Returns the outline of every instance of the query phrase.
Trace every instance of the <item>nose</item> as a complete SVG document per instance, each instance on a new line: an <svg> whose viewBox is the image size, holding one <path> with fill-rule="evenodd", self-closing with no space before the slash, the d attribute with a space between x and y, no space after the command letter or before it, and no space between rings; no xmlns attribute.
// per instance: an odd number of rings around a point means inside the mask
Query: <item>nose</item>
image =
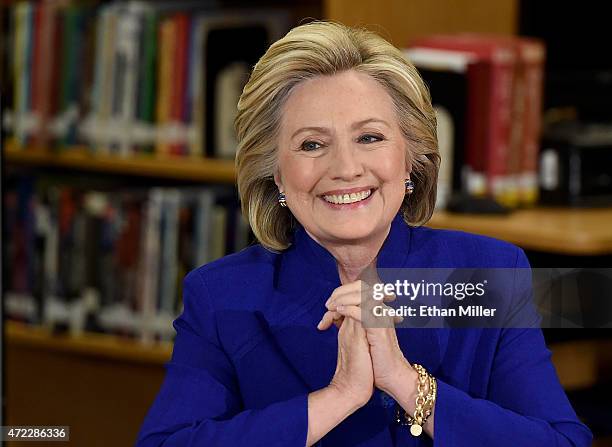
<svg viewBox="0 0 612 447"><path fill-rule="evenodd" d="M351 144L339 144L334 147L332 159L331 161L330 172L332 179L337 180L351 181L363 175L365 171L363 160L360 159L360 151Z"/></svg>

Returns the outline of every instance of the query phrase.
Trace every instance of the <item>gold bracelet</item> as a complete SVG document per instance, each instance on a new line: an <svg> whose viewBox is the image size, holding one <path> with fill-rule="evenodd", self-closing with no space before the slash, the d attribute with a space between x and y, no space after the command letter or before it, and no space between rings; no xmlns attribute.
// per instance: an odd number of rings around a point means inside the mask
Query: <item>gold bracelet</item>
<svg viewBox="0 0 612 447"><path fill-rule="evenodd" d="M430 375L429 378L429 390L428 394L426 398L425 411L422 425L424 425L431 414L433 410L437 388L437 383L434 377ZM410 426L414 424L414 418L406 412L404 415L405 423L401 424ZM398 412L396 418L400 424L400 411L398 406Z"/></svg>
<svg viewBox="0 0 612 447"><path fill-rule="evenodd" d="M400 405L396 402L396 422L400 425L409 426L411 434L416 437L422 433L422 428L433 411L437 394L437 380L420 365L416 364L411 364L419 375L417 382L417 393L416 406L414 416L409 415L407 412L404 412L403 419L401 414L403 410ZM424 396L424 392L423 385L428 382L429 386L427 396Z"/></svg>
<svg viewBox="0 0 612 447"><path fill-rule="evenodd" d="M422 365L416 364L411 364L418 374L417 385L417 396L415 402L415 411L412 417L405 413L406 420L410 426L410 433L415 437L420 436L423 430L423 426L428 418L431 414L434 408L437 391L437 385L436 380L432 375L428 373ZM425 394L425 385L428 384L429 388L427 396Z"/></svg>

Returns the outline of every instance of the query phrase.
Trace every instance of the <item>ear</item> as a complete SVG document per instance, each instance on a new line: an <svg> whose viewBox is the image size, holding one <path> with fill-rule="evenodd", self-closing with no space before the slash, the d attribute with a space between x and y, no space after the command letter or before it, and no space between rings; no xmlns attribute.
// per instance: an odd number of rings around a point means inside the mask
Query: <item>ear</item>
<svg viewBox="0 0 612 447"><path fill-rule="evenodd" d="M280 173L277 169L274 175L274 181L279 190L280 191L282 192L284 190L281 178Z"/></svg>
<svg viewBox="0 0 612 447"><path fill-rule="evenodd" d="M412 163L410 159L407 159L406 162L406 174L405 178L409 179L412 177L410 177L412 170Z"/></svg>
<svg viewBox="0 0 612 447"><path fill-rule="evenodd" d="M405 178L406 178L410 179L410 175L412 171L412 153L411 149L410 144L407 140L406 142L406 153L405 151L406 157L405 163L406 165L406 174Z"/></svg>

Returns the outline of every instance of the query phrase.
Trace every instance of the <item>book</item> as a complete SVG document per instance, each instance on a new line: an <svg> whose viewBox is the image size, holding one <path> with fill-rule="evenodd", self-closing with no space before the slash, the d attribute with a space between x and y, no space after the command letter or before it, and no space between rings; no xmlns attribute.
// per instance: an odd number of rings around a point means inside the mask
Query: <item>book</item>
<svg viewBox="0 0 612 447"><path fill-rule="evenodd" d="M137 1L77 4L68 0L20 1L11 7L11 48L8 56L15 93L11 99L5 125L22 148L32 142L45 147L57 146L61 151L70 146L85 145L94 153L111 154L125 157L140 153L165 156L214 156L233 158L236 148L233 124L238 99L251 68L273 40L282 36L290 27L287 12L280 9L245 8L214 12L200 2L145 2Z"/></svg>
<svg viewBox="0 0 612 447"><path fill-rule="evenodd" d="M217 125L218 117L215 112L219 110L226 114L221 119L224 124L232 121L237 111L237 101L232 110L226 103L234 97L237 89L242 90L242 86L236 86L236 81L246 83L249 70L265 52L270 43L279 38L289 28L288 15L281 10L249 10L227 13L202 14L197 18L199 29L194 34L200 37L199 48L203 70L201 75L202 87L200 96L194 104L194 125L202 135L202 146L196 148L195 152L214 157L234 158L236 149L230 141L229 148L220 153L215 146L217 142L225 143L227 139L227 124ZM219 75L227 72L231 77L228 87L221 92L217 91ZM221 100L225 104L217 108L217 103ZM217 133L220 129L223 133L218 138Z"/></svg>
<svg viewBox="0 0 612 447"><path fill-rule="evenodd" d="M415 39L409 48L434 49L470 53L473 57L467 68L467 76L469 81L467 132L466 160L467 172L465 178L465 183L468 193L478 196L489 194L502 202L506 201L508 186L508 174L507 170L512 121L512 98L516 57L516 50L513 44L484 35L466 34L456 35L433 35Z"/></svg>
<svg viewBox="0 0 612 447"><path fill-rule="evenodd" d="M171 115L171 103L173 94L172 75L173 54L174 54L176 30L175 28L176 24L172 18L163 18L160 24L159 33L159 49L158 56L159 60L157 73L159 82L158 87L158 99L156 109L156 114L158 130L155 150L158 155L167 155L171 153L170 145L171 137L170 131Z"/></svg>
<svg viewBox="0 0 612 447"><path fill-rule="evenodd" d="M444 209L453 193L467 192L467 187L465 179L468 167L466 153L469 142L467 138L467 122L469 114L468 101L470 85L467 74L468 66L474 63L475 58L471 53L427 48L409 48L405 53L408 58L417 68L421 76L429 89L437 120L437 133L441 162L438 178L436 208Z"/></svg>
<svg viewBox="0 0 612 447"><path fill-rule="evenodd" d="M519 200L522 206L532 206L538 201L538 162L540 150L540 144L542 129L542 114L544 75L546 49L543 41L533 38L520 37L520 43L521 63L523 67L522 71L523 89L524 94L523 111L524 120L521 150L518 187L519 191Z"/></svg>
<svg viewBox="0 0 612 447"><path fill-rule="evenodd" d="M39 322L52 327L60 325L75 333L88 329L135 337L147 342L172 335L171 321L180 313L182 280L187 273L195 268L243 247L249 239L250 232L244 222L239 224L239 209L234 190L224 187L172 187L91 189L78 184L70 185L49 177L23 178L9 182L4 196L6 245L4 266L6 279L5 288L10 298L6 315L19 321Z"/></svg>
<svg viewBox="0 0 612 447"><path fill-rule="evenodd" d="M14 41L12 57L13 59L13 74L15 94L14 93L13 116L13 133L17 142L21 145L26 145L28 142L28 134L32 132L33 125L30 106L30 102L31 86L30 81L32 65L32 51L33 5L26 2L18 2L13 9L15 27L14 28Z"/></svg>
<svg viewBox="0 0 612 447"><path fill-rule="evenodd" d="M139 71L141 51L140 47L144 44L142 36L145 17L148 11L145 4L136 2L128 2L124 8L120 9L117 21L117 43L114 56L116 71L113 105L113 114L116 118L116 125L114 129L113 143L119 155L126 157L135 153L133 131L137 118L139 80L138 75Z"/></svg>
<svg viewBox="0 0 612 447"><path fill-rule="evenodd" d="M169 150L172 155L185 155L188 153L187 146L187 127L189 123L187 120L187 97L189 93L188 85L189 67L189 63L188 59L189 53L190 27L191 18L186 13L178 13L173 16L176 38L172 54L174 63L172 65L173 70L172 79L172 95L170 105L170 121L173 127L177 129L177 141L171 143Z"/></svg>

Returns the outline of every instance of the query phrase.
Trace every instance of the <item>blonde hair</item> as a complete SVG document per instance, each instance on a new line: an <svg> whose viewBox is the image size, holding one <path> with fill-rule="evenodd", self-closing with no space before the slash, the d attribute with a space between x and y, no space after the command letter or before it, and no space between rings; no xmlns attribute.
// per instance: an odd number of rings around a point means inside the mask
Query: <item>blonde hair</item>
<svg viewBox="0 0 612 447"><path fill-rule="evenodd" d="M236 159L238 193L242 202L242 212L250 224L254 234L262 245L272 251L282 251L290 245L292 233L297 223L289 208L280 207L278 201L278 189L273 179L277 168L277 140L283 106L295 86L302 81L319 76L328 76L351 69L371 76L387 90L396 108L399 126L408 142L407 158L412 164L411 178L415 184L414 192L405 198L400 209L407 224L417 226L427 222L433 213L436 197L436 187L440 158L437 144L435 115L428 90L414 66L407 60L403 53L377 34L364 29L348 27L338 23L316 21L293 28L284 37L272 44L255 66L239 100L235 125L238 143Z"/></svg>

